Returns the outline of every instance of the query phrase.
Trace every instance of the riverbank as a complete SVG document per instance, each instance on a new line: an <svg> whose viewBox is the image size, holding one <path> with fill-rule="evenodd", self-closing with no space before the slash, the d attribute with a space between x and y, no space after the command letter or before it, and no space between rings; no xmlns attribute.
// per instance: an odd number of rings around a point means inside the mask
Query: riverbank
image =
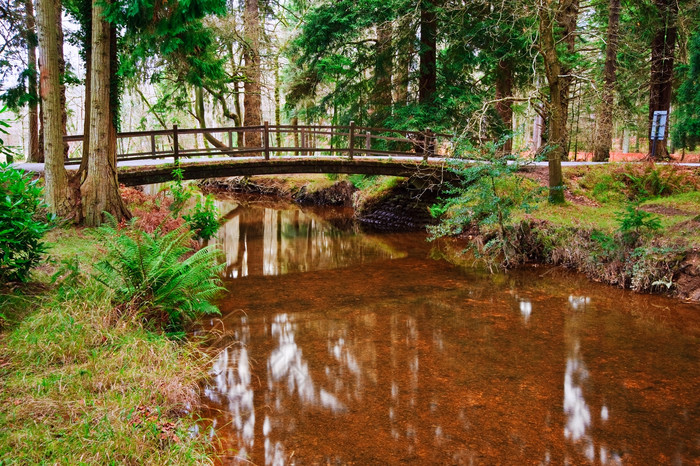
<svg viewBox="0 0 700 466"><path fill-rule="evenodd" d="M543 194L536 195L528 209L516 208L510 212L505 226L509 252L508 267L530 264L552 264L579 271L595 281L640 292L663 294L692 302L700 301L700 168L640 163L568 167L564 169L566 203L557 207L547 204ZM211 191L230 191L279 196L294 201L311 197L315 204L324 204L326 199L354 207L357 220L371 230L410 230L421 229L438 221L428 215L429 208L449 196L445 191L409 190L406 182L396 178L376 177L293 176L289 177L261 177L220 180L203 183L203 189ZM459 233L443 243L445 258L456 263L486 262L489 267L503 263L503 254L487 250L497 236L497 230L493 224L477 223L462 226ZM547 186L547 167L525 167L519 175L524 181L525 191L530 193ZM449 219L457 209L442 212L442 219ZM509 186L504 185L501 196L507 199Z"/></svg>
<svg viewBox="0 0 700 466"><path fill-rule="evenodd" d="M49 261L34 271L30 284L0 286L0 464L175 464L210 463L213 452L210 440L205 435L197 435L197 408L199 404L199 383L206 378L209 358L198 350L196 342L173 341L161 331L151 329L136 318L126 318L115 309L110 292L90 278L91 266L104 257L105 247L87 229L69 227L55 229L47 234Z"/></svg>
<svg viewBox="0 0 700 466"><path fill-rule="evenodd" d="M516 208L510 213L505 230L510 267L526 264L554 264L582 272L592 280L639 292L664 294L693 302L700 302L700 174L700 169L670 165L635 164L608 164L599 166L570 167L564 170L566 204L553 206L540 199L527 209ZM502 260L503 254L492 254L487 245L499 235L495 226L475 223L455 237L448 249L447 258L456 262L469 260L475 253L493 264ZM529 191L545 187L547 182L546 167L526 168L520 176L524 177ZM444 213L448 219L454 211ZM508 191L500 194L507 198Z"/></svg>

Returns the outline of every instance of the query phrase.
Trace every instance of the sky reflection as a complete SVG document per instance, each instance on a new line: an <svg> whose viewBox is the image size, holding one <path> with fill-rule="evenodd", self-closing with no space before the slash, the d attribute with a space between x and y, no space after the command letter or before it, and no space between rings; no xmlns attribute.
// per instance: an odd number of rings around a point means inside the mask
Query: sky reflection
<svg viewBox="0 0 700 466"><path fill-rule="evenodd" d="M221 350L211 368L212 378L206 390L218 435L230 437L230 452L257 464L530 464L655 464L660 458L689 463L700 457L700 417L697 412L698 340L693 332L685 333L646 322L616 310L632 297L568 276L563 279L515 271L504 277L484 276L427 258L429 247L418 236L410 254L401 253L406 242L371 244L370 238L340 239L357 233L337 231L317 219L288 211L246 213L243 209L232 218L227 244L229 270L247 279L230 281L231 296L222 302L221 329L237 343Z"/></svg>

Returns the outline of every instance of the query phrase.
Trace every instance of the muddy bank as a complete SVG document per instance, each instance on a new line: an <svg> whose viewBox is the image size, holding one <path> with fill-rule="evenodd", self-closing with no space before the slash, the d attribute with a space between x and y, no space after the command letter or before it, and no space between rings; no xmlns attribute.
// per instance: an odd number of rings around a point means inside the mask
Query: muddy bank
<svg viewBox="0 0 700 466"><path fill-rule="evenodd" d="M395 187L381 196L362 202L360 196L356 196L354 205L356 218L363 228L376 231L414 231L423 230L429 225L434 224L438 221L431 216L429 209L436 201L437 193L432 191L424 191L411 188L409 184L405 183Z"/></svg>
<svg viewBox="0 0 700 466"><path fill-rule="evenodd" d="M210 193L222 192L254 195L273 196L291 201L304 206L317 206L352 207L355 211L355 219L363 229L375 231L417 231L437 222L430 214L429 208L436 202L437 192L413 188L408 181L402 181L387 190L372 194L361 192L347 180L330 181L326 178L278 177L232 177L232 178L208 180L200 184L202 191Z"/></svg>
<svg viewBox="0 0 700 466"><path fill-rule="evenodd" d="M595 238L594 230L582 228L556 226L544 220L527 220L509 230L509 241L510 267L546 264L563 267L582 273L593 281L642 293L660 294L695 303L700 303L700 248L690 249L658 239L646 244L623 246L605 250ZM451 262L459 264L473 264L478 256L480 261L493 265L502 259L502 255L495 256L484 246L496 236L488 233L479 232L478 228L471 228L469 232L443 243L441 248L444 258Z"/></svg>
<svg viewBox="0 0 700 466"><path fill-rule="evenodd" d="M235 193L253 195L272 196L294 202L300 205L311 206L341 206L348 207L352 206L352 196L357 189L347 180L332 181L324 177L300 177L290 176L288 177L234 177L205 180L199 184L201 190L206 193Z"/></svg>

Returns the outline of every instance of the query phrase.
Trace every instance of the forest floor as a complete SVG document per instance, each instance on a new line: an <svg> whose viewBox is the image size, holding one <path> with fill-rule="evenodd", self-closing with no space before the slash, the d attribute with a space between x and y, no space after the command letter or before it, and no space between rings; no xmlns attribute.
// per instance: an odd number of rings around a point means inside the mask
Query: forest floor
<svg viewBox="0 0 700 466"><path fill-rule="evenodd" d="M199 398L199 382L208 377L209 357L200 351L196 342L175 341L160 331L153 330L135 317L126 319L112 303L110 294L91 277L93 265L103 257L106 251L92 229L70 226L53 228L44 238L49 245L48 260L33 272L29 283L0 284L0 464L174 464L211 463L212 443L205 435L191 435L197 428L196 408ZM154 208L149 210L152 221L163 216Z"/></svg>

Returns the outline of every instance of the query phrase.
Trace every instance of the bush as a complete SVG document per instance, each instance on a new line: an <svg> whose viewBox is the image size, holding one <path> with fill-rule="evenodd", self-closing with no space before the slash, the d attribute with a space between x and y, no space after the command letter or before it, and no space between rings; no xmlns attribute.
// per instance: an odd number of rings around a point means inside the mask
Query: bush
<svg viewBox="0 0 700 466"><path fill-rule="evenodd" d="M183 184L184 174L178 163L172 173L174 181L171 190L173 198L173 201L169 208L176 218L180 213L180 212L192 195L191 189Z"/></svg>
<svg viewBox="0 0 700 466"><path fill-rule="evenodd" d="M218 308L210 302L221 289L218 273L222 270L224 264L217 264L218 251L210 247L201 249L193 254L189 245L193 236L190 231L182 227L163 235L158 231L151 234L135 229L116 231L116 224L102 226L97 233L106 245L108 250L106 259L95 265L97 280L115 292L115 302L122 313L136 315L144 320L169 331L183 330L185 324L203 315L219 313Z"/></svg>
<svg viewBox="0 0 700 466"><path fill-rule="evenodd" d="M199 198L194 208L187 214L182 216L196 236L206 241L215 235L220 226L218 218L218 210L214 203L213 197L209 195L205 197L204 205Z"/></svg>
<svg viewBox="0 0 700 466"><path fill-rule="evenodd" d="M495 228L495 236L488 241L483 252L493 256L501 255L503 265L510 265L513 258L511 248L512 239L510 236L513 230L510 224L513 211L518 210L528 212L537 207L537 202L543 198L544 189L537 187L533 182L518 174L523 162L514 156L497 156L499 146L495 144L487 144L471 158L479 161L456 164L452 169L460 178L460 184L448 190L446 198L442 203L434 206L430 209L433 216L443 216L440 224L429 228L434 238L449 235L461 234L466 227L473 226ZM487 262L493 262L487 258Z"/></svg>
<svg viewBox="0 0 700 466"><path fill-rule="evenodd" d="M53 222L53 217L46 213L45 206L41 200L42 190L38 183L22 172L13 168L7 164L0 164L0 282L11 281L26 281L32 268L39 264L42 256L46 251L46 246L41 240L44 234L50 229Z"/></svg>
<svg viewBox="0 0 700 466"><path fill-rule="evenodd" d="M616 218L620 225L619 230L623 239L627 244L632 245L636 244L640 237L647 235L661 228L661 224L658 217L648 212L641 210L637 204L631 204L626 206L625 210L617 213Z"/></svg>

